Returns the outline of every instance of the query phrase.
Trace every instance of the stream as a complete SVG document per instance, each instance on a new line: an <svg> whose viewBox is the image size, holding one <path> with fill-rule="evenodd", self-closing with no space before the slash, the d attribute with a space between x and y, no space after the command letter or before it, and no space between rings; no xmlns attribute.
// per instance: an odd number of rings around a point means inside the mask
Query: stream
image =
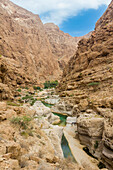
<svg viewBox="0 0 113 170"><path fill-rule="evenodd" d="M75 160L73 156L69 147L68 142L65 137L64 134L63 134L61 142L61 147L63 152L64 158L71 158L71 160L75 162ZM53 114L59 116L61 121L58 125L64 127L66 126L66 122L67 116L65 115L63 115L56 113L53 112ZM49 104L44 101L41 102L47 107L52 108L50 107L55 106L53 104Z"/></svg>
<svg viewBox="0 0 113 170"><path fill-rule="evenodd" d="M80 143L75 132L77 130L76 121L76 117L66 116L71 114L67 113L65 113L64 109L62 112L60 109L56 109L57 107L57 102L55 100L56 98L54 99L53 96L50 95L49 94L49 98L48 102L47 99L42 101L43 104L47 107L51 108L51 112L55 115L59 116L61 122L56 125L63 127L63 134L61 140L61 148L63 152L64 158L71 159L71 161L76 162L77 162L84 165L84 162L87 164L84 166L92 168L93 167L94 169L97 168L97 165L100 169L106 166L101 162L97 163L96 164L97 159L91 155L88 151L86 147L83 148L83 147ZM94 159L94 162L92 162L92 159ZM90 158L91 156L91 160ZM55 94L54 96L55 97ZM56 102L53 102L54 101Z"/></svg>

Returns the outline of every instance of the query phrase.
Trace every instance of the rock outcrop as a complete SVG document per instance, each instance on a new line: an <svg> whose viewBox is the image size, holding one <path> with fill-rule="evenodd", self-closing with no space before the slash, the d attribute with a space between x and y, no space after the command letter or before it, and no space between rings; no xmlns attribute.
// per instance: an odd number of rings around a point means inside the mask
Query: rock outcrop
<svg viewBox="0 0 113 170"><path fill-rule="evenodd" d="M113 117L113 0L108 7L108 8L101 18L97 21L95 29L89 39L83 39L79 41L78 48L75 56L71 58L68 64L65 68L61 82L58 89L59 93L62 98L65 97L65 100L68 100L71 104L75 105L77 110L79 110L78 114L75 109L75 115L77 114L78 117L84 113L93 114L99 116L101 115L104 119L106 125L107 122L107 126L104 125L103 131L101 135L97 137L96 135L92 133L93 136L90 138L89 132L93 127L93 130L97 131L97 126L100 120L100 118L84 118L79 120L78 127L78 131L81 142L87 145L89 149L92 154L98 157L100 154L103 161L109 169L113 169L112 164L113 166L112 160L113 150L112 146L113 146L112 134L111 131L113 131L112 121ZM92 145L96 147L97 143L100 143L97 139L94 143L93 139L96 137L102 142L101 148L101 152L96 152L99 148L93 151ZM92 124L88 126L88 120ZM81 130L85 129L84 132ZM86 138L83 136L86 135ZM95 120L95 125L94 123Z"/></svg>
<svg viewBox="0 0 113 170"><path fill-rule="evenodd" d="M79 138L82 144L86 145L88 148L90 152L93 155L98 158L100 158L102 153L102 137L104 129L104 118L98 116L93 114L87 114L80 116L77 120L77 125Z"/></svg>

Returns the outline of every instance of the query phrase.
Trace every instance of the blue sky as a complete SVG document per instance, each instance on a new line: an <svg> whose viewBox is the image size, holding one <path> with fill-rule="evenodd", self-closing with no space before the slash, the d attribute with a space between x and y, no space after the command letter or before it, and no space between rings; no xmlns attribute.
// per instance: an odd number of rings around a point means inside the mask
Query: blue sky
<svg viewBox="0 0 113 170"><path fill-rule="evenodd" d="M64 23L60 25L60 29L65 32L70 34L72 36L82 36L88 33L93 30L94 30L95 26L95 24L99 18L100 18L107 8L107 6L105 5L100 6L96 11L96 9L82 10L77 16L70 18L66 21L62 22Z"/></svg>
<svg viewBox="0 0 113 170"><path fill-rule="evenodd" d="M47 23L50 22L54 23L59 26L61 30L73 36L81 36L86 34L92 30L94 29L96 21L100 18L106 9L111 0L11 0L11 1L24 8L36 14L39 14L43 23Z"/></svg>

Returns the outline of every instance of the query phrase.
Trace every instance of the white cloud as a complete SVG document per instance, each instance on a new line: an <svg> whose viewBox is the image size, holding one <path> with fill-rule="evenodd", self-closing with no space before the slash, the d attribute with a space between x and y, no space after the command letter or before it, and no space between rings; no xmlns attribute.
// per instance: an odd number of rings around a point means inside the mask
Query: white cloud
<svg viewBox="0 0 113 170"><path fill-rule="evenodd" d="M75 16L82 10L85 9L98 9L99 6L103 5L107 5L109 4L111 0L10 0L13 2L33 12L34 13L41 15L42 18L41 18L44 23L49 22L53 22L58 25L63 23L62 22L64 21L70 17Z"/></svg>

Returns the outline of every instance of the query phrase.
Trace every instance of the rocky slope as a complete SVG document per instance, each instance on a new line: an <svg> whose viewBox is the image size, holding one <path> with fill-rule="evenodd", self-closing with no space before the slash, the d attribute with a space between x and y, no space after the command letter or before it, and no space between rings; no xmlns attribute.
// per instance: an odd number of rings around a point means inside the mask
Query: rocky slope
<svg viewBox="0 0 113 170"><path fill-rule="evenodd" d="M7 102L0 102L0 169L3 170L7 169L10 170L21 170L19 169L28 170L54 170L58 169L63 170L85 170L78 165L70 160L64 159L63 154L61 147L61 140L63 131L63 127L55 126L52 124L60 118L52 114L50 109L42 104L41 101L38 101L31 107L29 101L26 103L20 105L17 99L15 99L15 103ZM39 98L49 94L48 91L42 91L40 92L34 91L32 96L36 98L39 93ZM32 94L30 90L22 89L20 96L21 97Z"/></svg>
<svg viewBox="0 0 113 170"><path fill-rule="evenodd" d="M78 121L78 131L80 139L82 143L86 144L90 151L92 153L98 157L99 154L102 159L105 163L107 167L113 169L113 164L112 160L113 156L113 134L111 133L113 130L113 124L111 123L113 120L113 0L106 11L96 24L95 30L94 31L89 39L81 39L78 45L78 49L75 56L71 58L68 65L65 69L58 90L61 96L67 97L67 100L74 104L79 111L78 116L85 113L91 114L92 113L97 116L97 121L95 118L94 120L86 116L79 120ZM100 139L102 142L101 148L98 154L98 150L93 152L92 145L98 148L97 143L100 143ZM98 127L99 133L94 135L91 129L96 127L96 121L99 125ZM105 118L104 128L102 128L100 118L98 118L98 114ZM86 138L83 139L83 136L86 136ZM99 134L101 131L101 135Z"/></svg>
<svg viewBox="0 0 113 170"><path fill-rule="evenodd" d="M63 70L63 69L71 57L75 54L77 49L77 45L81 38L85 37L88 38L90 37L91 33L88 34L82 37L73 37L68 34L69 33L64 33L64 32L60 30L58 26L52 23L48 23L44 24L44 27L50 43L52 48L52 52L56 57L57 60L58 58L58 62L61 69Z"/></svg>
<svg viewBox="0 0 113 170"><path fill-rule="evenodd" d="M34 79L41 81L48 79L54 79L54 74L57 80L58 76L59 70L59 67L51 50L51 46L47 37L42 23L38 15L35 15L28 11L14 4L8 0L0 0L0 54L7 58L7 60L12 59L14 59L11 61L16 63L16 68L23 70L26 74L28 76L32 77L32 81Z"/></svg>

